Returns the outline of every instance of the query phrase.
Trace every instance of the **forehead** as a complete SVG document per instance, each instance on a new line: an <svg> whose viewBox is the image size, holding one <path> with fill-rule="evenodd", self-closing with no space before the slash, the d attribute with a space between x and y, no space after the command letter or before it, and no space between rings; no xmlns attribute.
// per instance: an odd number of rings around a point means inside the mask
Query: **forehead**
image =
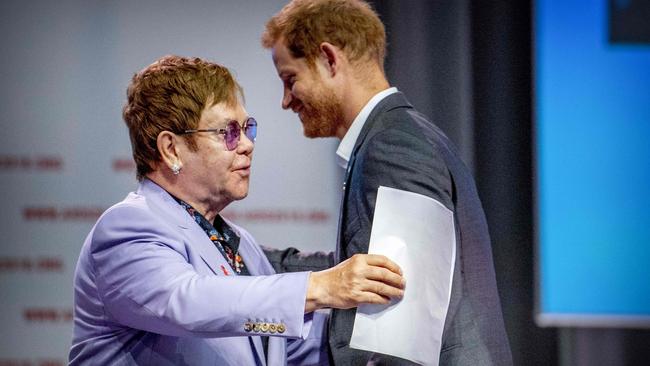
<svg viewBox="0 0 650 366"><path fill-rule="evenodd" d="M218 127L225 126L226 123L231 120L243 121L247 116L247 112L241 103L232 104L224 102L221 102L203 110L199 124L199 128L210 127Z"/></svg>
<svg viewBox="0 0 650 366"><path fill-rule="evenodd" d="M280 77L285 76L282 74L287 74L299 72L309 68L306 59L302 58L296 58L292 56L288 48L284 44L283 40L278 40L275 44L272 49L272 56L274 64L278 73Z"/></svg>

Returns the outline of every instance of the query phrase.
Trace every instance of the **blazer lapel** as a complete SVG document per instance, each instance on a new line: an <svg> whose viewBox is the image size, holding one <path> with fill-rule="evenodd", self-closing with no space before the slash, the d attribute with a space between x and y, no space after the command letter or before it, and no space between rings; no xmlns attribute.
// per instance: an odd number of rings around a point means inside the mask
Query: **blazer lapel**
<svg viewBox="0 0 650 366"><path fill-rule="evenodd" d="M170 223L179 227L185 234L193 250L199 254L199 255L214 274L219 275L223 275L224 271L221 267L227 269L229 275L236 275L219 251L201 228L175 199L163 189L155 183L146 178L141 184L138 193L146 197L149 202L157 207L156 208Z"/></svg>
<svg viewBox="0 0 650 366"><path fill-rule="evenodd" d="M340 205L338 226L337 235L336 256L337 264L344 260L341 251L342 248L341 241L343 226L343 214L350 182L351 173L353 169L357 153L372 129L377 126L377 121L382 114L396 108L404 107L409 108L413 108L402 92L397 92L389 95L378 103L369 115L362 128L356 141L347 166L343 186L343 194Z"/></svg>
<svg viewBox="0 0 650 366"><path fill-rule="evenodd" d="M381 115L393 109L402 107L413 108L411 104L406 99L403 93L397 92L389 95L378 103L376 107L372 110L362 128L356 141L347 166L343 189L346 190L349 184L349 181L356 157L357 153L372 129L377 127L377 121Z"/></svg>
<svg viewBox="0 0 650 366"><path fill-rule="evenodd" d="M397 92L389 95L378 103L374 109L372 110L363 126L355 143L355 146L351 155L350 162L352 162L352 160L370 132L376 126L380 116L385 113L393 109L402 107L413 108L411 104L407 100L403 93ZM348 169L348 174L349 172L351 169Z"/></svg>

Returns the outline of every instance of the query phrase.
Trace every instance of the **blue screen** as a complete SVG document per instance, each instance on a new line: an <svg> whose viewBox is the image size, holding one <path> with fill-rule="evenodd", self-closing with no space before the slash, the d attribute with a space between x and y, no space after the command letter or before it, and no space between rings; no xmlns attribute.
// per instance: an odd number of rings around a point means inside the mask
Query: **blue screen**
<svg viewBox="0 0 650 366"><path fill-rule="evenodd" d="M647 28L620 33L614 26L635 25L619 18L634 13L630 8L639 4L633 0L590 1L580 0L541 0L536 2L534 12L535 113L537 232L538 322L542 325L609 325L648 326L650 322L650 42L645 43L644 34L650 25L650 17L643 22ZM638 38L625 38L634 33Z"/></svg>

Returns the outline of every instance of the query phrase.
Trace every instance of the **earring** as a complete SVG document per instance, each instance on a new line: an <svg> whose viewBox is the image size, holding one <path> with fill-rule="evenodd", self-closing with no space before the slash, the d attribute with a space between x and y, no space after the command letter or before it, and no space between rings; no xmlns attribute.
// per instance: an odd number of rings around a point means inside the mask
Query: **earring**
<svg viewBox="0 0 650 366"><path fill-rule="evenodd" d="M179 164L174 162L171 168L172 172L174 175L178 175L180 172L181 168Z"/></svg>

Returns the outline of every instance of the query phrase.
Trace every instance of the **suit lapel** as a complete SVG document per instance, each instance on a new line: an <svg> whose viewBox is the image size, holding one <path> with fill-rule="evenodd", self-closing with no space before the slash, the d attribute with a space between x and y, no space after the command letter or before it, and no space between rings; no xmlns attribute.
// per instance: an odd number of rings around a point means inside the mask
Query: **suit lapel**
<svg viewBox="0 0 650 366"><path fill-rule="evenodd" d="M347 166L343 186L343 194L340 205L338 227L337 237L336 256L338 263L345 259L343 256L341 239L343 231L343 214L346 204L348 191L350 187L350 179L356 158L357 153L372 129L378 126L377 121L382 114L396 108L403 107L412 108L412 106L407 100L403 93L399 92L389 95L378 103L369 115L362 128L356 141Z"/></svg>
<svg viewBox="0 0 650 366"><path fill-rule="evenodd" d="M146 197L150 204L157 206L158 213L172 224L178 226L186 236L193 250L198 253L204 262L214 274L219 275L225 274L221 267L226 268L229 275L236 275L219 251L201 228L177 201L163 189L155 183L146 178L141 184L138 193Z"/></svg>
<svg viewBox="0 0 650 366"><path fill-rule="evenodd" d="M403 93L397 92L387 96L379 102L371 112L363 126L355 143L355 146L351 155L350 162L353 159L360 147L364 142L370 131L377 126L377 122L383 114L393 109L402 107L413 108L411 104L407 100Z"/></svg>

